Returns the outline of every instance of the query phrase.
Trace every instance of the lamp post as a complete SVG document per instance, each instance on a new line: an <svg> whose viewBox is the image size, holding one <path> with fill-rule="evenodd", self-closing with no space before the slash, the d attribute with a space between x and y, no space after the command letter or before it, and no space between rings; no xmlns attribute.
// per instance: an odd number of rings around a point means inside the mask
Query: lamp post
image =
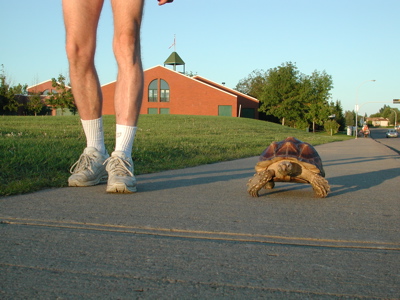
<svg viewBox="0 0 400 300"><path fill-rule="evenodd" d="M358 108L359 110L358 103L358 95L360 87L364 84L368 82L374 82L377 80L367 80L363 82L358 86L356 96L356 102L355 111L356 117L356 121L355 128L356 126L355 139L359 138L358 137Z"/></svg>

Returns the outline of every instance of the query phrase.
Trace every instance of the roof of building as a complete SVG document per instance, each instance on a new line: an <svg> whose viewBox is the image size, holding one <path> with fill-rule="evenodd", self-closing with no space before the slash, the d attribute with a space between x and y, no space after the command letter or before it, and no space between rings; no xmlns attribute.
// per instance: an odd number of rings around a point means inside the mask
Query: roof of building
<svg viewBox="0 0 400 300"><path fill-rule="evenodd" d="M242 93L233 89L229 88L224 85L217 83L205 78L198 75L197 75L192 78L207 84L224 91L235 95L237 96L241 96L253 101L259 102L259 100L255 98L248 95Z"/></svg>
<svg viewBox="0 0 400 300"><path fill-rule="evenodd" d="M178 53L174 51L171 54L164 63L164 65L185 65L185 63L182 59L178 54Z"/></svg>
<svg viewBox="0 0 400 300"><path fill-rule="evenodd" d="M48 79L48 80L35 84L31 86L29 86L28 85L27 90L30 90L38 86L43 85L47 83L52 84L52 79ZM72 88L68 85L65 85L67 89L68 88ZM57 82L59 83L58 80Z"/></svg>
<svg viewBox="0 0 400 300"><path fill-rule="evenodd" d="M367 117L366 120L371 121L389 121L389 120L388 118L380 117Z"/></svg>

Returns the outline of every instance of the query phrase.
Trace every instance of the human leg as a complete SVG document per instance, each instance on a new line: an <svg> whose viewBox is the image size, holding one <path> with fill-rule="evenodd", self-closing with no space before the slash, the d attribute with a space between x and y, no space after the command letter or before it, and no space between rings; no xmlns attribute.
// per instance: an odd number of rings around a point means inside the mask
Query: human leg
<svg viewBox="0 0 400 300"><path fill-rule="evenodd" d="M118 72L114 99L117 124L131 126L136 126L141 106L143 91L143 72L141 59L140 38L140 28L141 24L144 0L111 0L114 17L114 32L113 47L118 67Z"/></svg>
<svg viewBox="0 0 400 300"><path fill-rule="evenodd" d="M105 152L102 118L101 119L102 99L100 85L94 63L94 59L96 44L96 34L98 22L103 4L103 0L92 0L88 1L72 0L63 0L63 9L66 32L66 49L69 62L70 79L74 94L74 98L81 118L83 127L87 138L87 147L94 147L104 154Z"/></svg>
<svg viewBox="0 0 400 300"><path fill-rule="evenodd" d="M140 28L141 24L144 0L111 0L114 18L114 35L113 46L114 52L118 66L118 72L114 100L116 119L116 145L115 149L107 163L107 169L109 176L107 188L107 192L124 193L129 193L136 192L136 180L133 173L132 146L135 137L137 121L139 116L143 93L143 73L140 50Z"/></svg>
<svg viewBox="0 0 400 300"><path fill-rule="evenodd" d="M78 0L63 0L63 12L66 31L66 49L69 65L70 78L75 100L81 119L86 120L93 120L101 117L102 101L101 91L98 76L94 64L94 59L96 44L96 33L99 19L104 0L88 0L84 1Z"/></svg>
<svg viewBox="0 0 400 300"><path fill-rule="evenodd" d="M77 162L71 169L72 176L68 180L70 186L85 186L94 185L102 182L107 175L103 162L109 157L105 150L102 117L101 119L102 101L101 90L96 70L94 64L94 57L96 45L96 34L98 22L103 4L103 0L92 0L88 1L72 0L63 0L63 12L66 31L66 50L69 63L69 68L71 84L73 89L75 102L79 112L87 140L87 147Z"/></svg>

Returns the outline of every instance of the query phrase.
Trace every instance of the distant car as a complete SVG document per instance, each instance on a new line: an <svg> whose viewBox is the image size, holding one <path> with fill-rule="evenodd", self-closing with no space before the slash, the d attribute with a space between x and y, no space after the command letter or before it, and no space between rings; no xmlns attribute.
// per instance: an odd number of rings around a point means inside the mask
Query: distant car
<svg viewBox="0 0 400 300"><path fill-rule="evenodd" d="M391 137L397 138L398 136L398 132L394 129L388 129L386 133L386 138L393 138Z"/></svg>

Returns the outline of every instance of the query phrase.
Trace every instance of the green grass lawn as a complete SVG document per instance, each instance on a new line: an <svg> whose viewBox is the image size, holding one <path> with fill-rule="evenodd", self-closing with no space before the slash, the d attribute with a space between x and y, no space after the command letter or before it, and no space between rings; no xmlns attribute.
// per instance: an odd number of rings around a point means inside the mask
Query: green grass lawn
<svg viewBox="0 0 400 300"><path fill-rule="evenodd" d="M341 140L350 138L342 134L331 136L325 133L315 134L263 121L241 118L201 116L166 115L142 115L139 120L138 129L133 149L133 157L136 175L199 165L259 155L272 141L277 141L292 136L315 145ZM86 145L86 141L78 116L42 117L20 117L0 116L0 196L26 193L50 187L66 187L70 167L79 157ZM104 116L104 122L106 146L109 153L113 152L115 133L115 116Z"/></svg>

